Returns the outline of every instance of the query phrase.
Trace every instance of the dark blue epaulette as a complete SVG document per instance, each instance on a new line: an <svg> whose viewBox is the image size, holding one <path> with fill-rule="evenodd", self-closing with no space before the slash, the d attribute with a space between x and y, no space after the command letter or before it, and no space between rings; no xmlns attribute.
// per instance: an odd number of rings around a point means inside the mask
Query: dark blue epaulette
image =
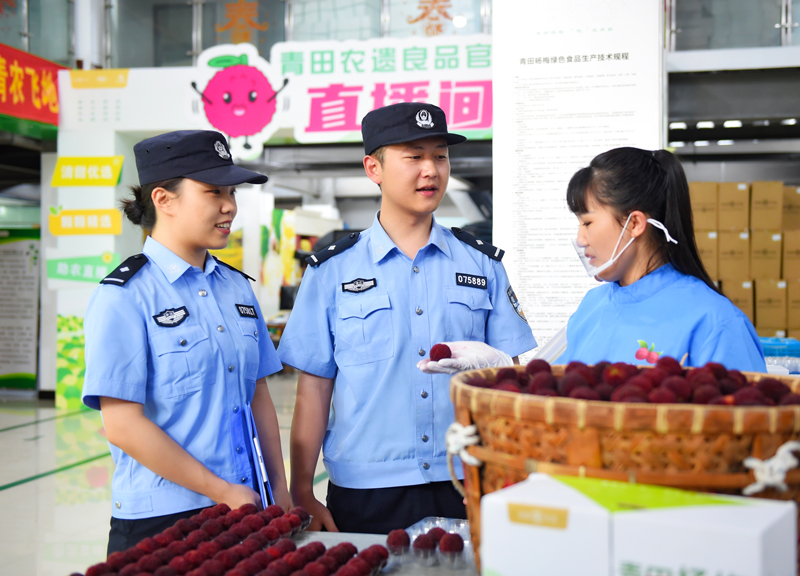
<svg viewBox="0 0 800 576"><path fill-rule="evenodd" d="M322 250L306 258L306 262L313 267L317 266L328 259L352 247L358 240L361 233L353 232L346 237L341 239L333 244Z"/></svg>
<svg viewBox="0 0 800 576"><path fill-rule="evenodd" d="M221 260L215 256L213 256L214 260L218 263L240 274L250 281L255 282L256 280L242 271Z"/></svg>
<svg viewBox="0 0 800 576"><path fill-rule="evenodd" d="M453 227L451 230L456 238L483 253L493 260L501 261L505 252L503 250L485 242L466 232L457 227Z"/></svg>
<svg viewBox="0 0 800 576"><path fill-rule="evenodd" d="M124 286L149 260L144 254L138 254L128 258L119 266L102 280L100 284L108 284L120 286Z"/></svg>

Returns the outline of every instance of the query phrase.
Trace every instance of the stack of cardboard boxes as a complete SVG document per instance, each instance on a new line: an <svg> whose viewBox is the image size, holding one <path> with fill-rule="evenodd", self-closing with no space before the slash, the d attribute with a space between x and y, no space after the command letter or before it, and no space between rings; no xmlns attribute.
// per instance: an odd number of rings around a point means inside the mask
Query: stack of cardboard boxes
<svg viewBox="0 0 800 576"><path fill-rule="evenodd" d="M800 337L800 187L785 186L782 182L691 182L690 189L696 240L700 256L709 275L720 284L723 293L750 318L760 336Z"/></svg>

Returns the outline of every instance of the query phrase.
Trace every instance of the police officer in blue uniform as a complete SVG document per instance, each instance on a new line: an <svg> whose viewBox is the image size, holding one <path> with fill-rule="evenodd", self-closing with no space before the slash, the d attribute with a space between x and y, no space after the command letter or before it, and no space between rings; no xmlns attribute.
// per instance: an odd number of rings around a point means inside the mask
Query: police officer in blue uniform
<svg viewBox="0 0 800 576"><path fill-rule="evenodd" d="M129 258L108 276L93 293L85 316L86 368L82 402L100 411L116 468L112 482L112 513L108 553L125 549L212 504L226 502L232 509L251 502L261 506L253 460L253 440L243 416L250 407L277 504L291 505L284 472L276 413L264 378L282 368L247 276L210 255L207 250L225 248L236 211L235 186L242 183L264 183L268 177L234 166L225 137L214 131L177 131L146 139L133 147L141 186L133 188L134 199L122 202L127 218L150 231L141 254Z"/></svg>
<svg viewBox="0 0 800 576"><path fill-rule="evenodd" d="M664 150L651 151L628 147L611 150L595 157L589 166L578 171L569 182L566 202L581 224L574 245L590 276L607 282L588 292L568 322L566 350L556 362L562 364L575 360L591 364L601 361L655 364L661 355L672 356L688 366L701 366L710 361L721 363L730 369L764 372L766 368L762 347L751 321L713 284L701 261L695 243L688 184L682 167L675 156Z"/></svg>
<svg viewBox="0 0 800 576"><path fill-rule="evenodd" d="M301 370L291 434L291 492L295 503L304 506L314 517L312 527L351 532L382 533L408 526L427 516L466 517L462 499L449 482L444 433L455 417L449 394L449 375L424 373L415 366L437 342L473 340L486 343L515 357L537 345L501 264L503 251L455 228L451 230L437 224L433 215L445 192L450 174L448 146L465 141L465 137L448 132L443 110L431 104L401 103L369 112L362 121L366 175L381 188L381 207L371 227L344 239L308 258L309 265L278 349L282 361ZM313 495L313 477L321 446L330 481L326 509Z"/></svg>

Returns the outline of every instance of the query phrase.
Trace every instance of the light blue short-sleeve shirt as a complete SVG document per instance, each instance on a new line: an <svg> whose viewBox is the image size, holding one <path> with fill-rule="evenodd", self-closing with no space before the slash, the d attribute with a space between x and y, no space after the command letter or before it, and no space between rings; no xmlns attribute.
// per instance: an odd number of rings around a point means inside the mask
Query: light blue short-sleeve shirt
<svg viewBox="0 0 800 576"><path fill-rule="evenodd" d="M348 488L376 488L412 485L448 480L444 435L455 416L449 393L450 375L428 375L415 368L436 343L467 340L485 342L515 357L537 346L501 263L462 241L434 221L428 244L420 249L413 260L401 252L384 231L376 215L373 225L362 233L353 246L306 271L290 318L282 336L279 351L282 362L317 376L335 379L331 415L323 446L324 463L333 484Z"/></svg>
<svg viewBox="0 0 800 576"><path fill-rule="evenodd" d="M123 285L102 284L93 292L84 320L86 368L82 401L91 408L99 409L99 398L105 396L143 404L144 414L211 471L228 482L255 485L243 407L252 400L257 380L282 369L258 303L246 277L207 256L204 270L192 266L149 236L142 251L148 262ZM117 518L135 519L159 516L214 505L210 499L173 483L153 473L114 445L109 445L116 467L112 482L112 515Z"/></svg>
<svg viewBox="0 0 800 576"><path fill-rule="evenodd" d="M710 361L721 363L729 369L766 372L763 350L752 323L729 299L715 292L699 279L679 272L670 264L666 264L628 286L608 283L590 290L568 322L566 352L555 362L562 365L574 360L594 364L603 360L643 365L654 364L661 355L673 357L680 361L686 355L685 367L699 367ZM648 356L640 349L647 347Z"/></svg>

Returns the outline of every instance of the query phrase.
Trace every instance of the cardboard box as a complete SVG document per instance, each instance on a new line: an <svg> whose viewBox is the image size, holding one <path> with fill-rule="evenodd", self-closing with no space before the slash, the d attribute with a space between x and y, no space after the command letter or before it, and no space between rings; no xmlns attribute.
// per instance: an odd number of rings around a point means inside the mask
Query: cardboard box
<svg viewBox="0 0 800 576"><path fill-rule="evenodd" d="M800 187L788 186L784 186L784 193L783 216L783 222L782 226L784 231L793 230L800 230Z"/></svg>
<svg viewBox="0 0 800 576"><path fill-rule="evenodd" d="M742 182L727 182L718 184L718 230L744 230L750 228L750 184Z"/></svg>
<svg viewBox="0 0 800 576"><path fill-rule="evenodd" d="M746 281L724 280L722 284L721 288L724 295L747 316L751 323L755 324L754 307L755 298L752 281Z"/></svg>
<svg viewBox="0 0 800 576"><path fill-rule="evenodd" d="M795 331L800 331L800 280L787 280L787 327L790 332Z"/></svg>
<svg viewBox="0 0 800 576"><path fill-rule="evenodd" d="M781 278L782 243L782 235L780 232L758 231L752 231L750 240L751 252L750 269L751 277L755 279L777 279Z"/></svg>
<svg viewBox="0 0 800 576"><path fill-rule="evenodd" d="M716 231L711 231L707 232L701 231L695 231L695 241L697 246L698 252L704 267L712 280L719 278L718 267L718 235Z"/></svg>
<svg viewBox="0 0 800 576"><path fill-rule="evenodd" d="M783 245L782 276L785 279L800 279L800 230L788 231L784 233Z"/></svg>
<svg viewBox="0 0 800 576"><path fill-rule="evenodd" d="M797 559L797 510L794 502L698 493L655 486L582 478L531 474L527 480L484 496L481 501L481 573L502 576L528 576L535 574L550 576L603 576L664 574L795 575Z"/></svg>
<svg viewBox="0 0 800 576"><path fill-rule="evenodd" d="M777 181L752 182L751 193L751 203L750 226L751 230L782 230L782 221L784 190L783 182Z"/></svg>
<svg viewBox="0 0 800 576"><path fill-rule="evenodd" d="M751 279L750 270L750 237L747 231L740 232L720 231L718 234L718 274L720 279L747 280Z"/></svg>
<svg viewBox="0 0 800 576"><path fill-rule="evenodd" d="M695 230L717 230L717 219L718 185L716 182L690 182L689 187L693 218L693 223Z"/></svg>
<svg viewBox="0 0 800 576"><path fill-rule="evenodd" d="M787 326L787 282L783 280L762 280L755 280L755 307L756 327L785 330Z"/></svg>

